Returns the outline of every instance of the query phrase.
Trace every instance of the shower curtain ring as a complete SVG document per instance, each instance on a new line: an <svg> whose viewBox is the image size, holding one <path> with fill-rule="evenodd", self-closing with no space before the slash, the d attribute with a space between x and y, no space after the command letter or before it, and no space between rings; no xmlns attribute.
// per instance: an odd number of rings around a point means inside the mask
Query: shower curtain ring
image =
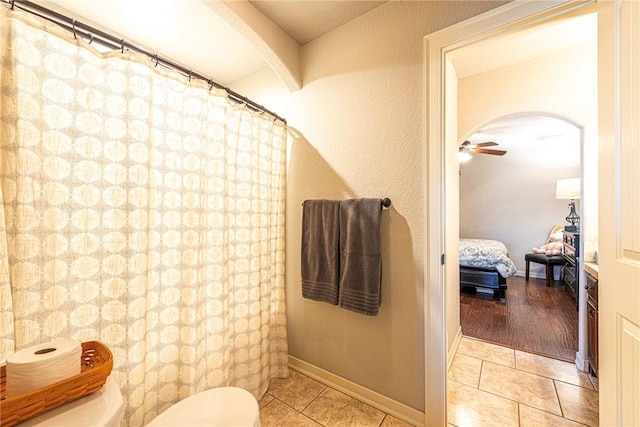
<svg viewBox="0 0 640 427"><path fill-rule="evenodd" d="M212 90L214 86L214 82L210 79L206 82L209 84L209 91L211 91Z"/></svg>
<svg viewBox="0 0 640 427"><path fill-rule="evenodd" d="M72 20L72 28L74 39L77 40L76 30L75 25L76 27L76 21L74 17Z"/></svg>
<svg viewBox="0 0 640 427"><path fill-rule="evenodd" d="M87 44L92 44L93 40L94 42L94 37L93 33L89 33L90 39L89 43Z"/></svg>
<svg viewBox="0 0 640 427"><path fill-rule="evenodd" d="M11 10L15 9L14 8L15 0L11 0Z"/></svg>
<svg viewBox="0 0 640 427"><path fill-rule="evenodd" d="M155 62L155 66L153 67L157 67L159 63L158 58L158 57L157 53L154 53L154 57L153 57L152 61Z"/></svg>
<svg viewBox="0 0 640 427"><path fill-rule="evenodd" d="M188 77L189 81L191 81L192 75L192 70L189 70L189 74Z"/></svg>
<svg viewBox="0 0 640 427"><path fill-rule="evenodd" d="M125 53L124 52L125 44L125 40L123 39L121 39L121 54Z"/></svg>

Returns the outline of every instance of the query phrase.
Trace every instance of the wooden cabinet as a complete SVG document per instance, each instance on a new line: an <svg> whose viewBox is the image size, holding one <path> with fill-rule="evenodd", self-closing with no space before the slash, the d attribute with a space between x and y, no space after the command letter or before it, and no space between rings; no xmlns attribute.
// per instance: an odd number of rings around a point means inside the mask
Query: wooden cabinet
<svg viewBox="0 0 640 427"><path fill-rule="evenodd" d="M587 342L589 367L591 373L597 377L598 373L598 289L598 280L589 274L587 274L586 279L587 285L585 286L587 291L587 334L588 344Z"/></svg>
<svg viewBox="0 0 640 427"><path fill-rule="evenodd" d="M576 232L563 231L563 253L566 263L563 269L563 280L567 290L576 301L576 309L578 306L578 299L579 293L577 288L579 281L579 250L580 234Z"/></svg>

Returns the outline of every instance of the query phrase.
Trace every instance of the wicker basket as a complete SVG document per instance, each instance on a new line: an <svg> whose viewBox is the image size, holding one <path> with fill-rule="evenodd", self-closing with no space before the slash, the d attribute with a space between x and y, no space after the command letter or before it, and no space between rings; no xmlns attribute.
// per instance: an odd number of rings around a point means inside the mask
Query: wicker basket
<svg viewBox="0 0 640 427"><path fill-rule="evenodd" d="M11 397L6 397L6 366L0 366L0 427L9 427L67 403L97 391L102 387L111 371L113 364L113 359L110 350L102 343L96 341L82 342L81 373L67 379L36 390Z"/></svg>

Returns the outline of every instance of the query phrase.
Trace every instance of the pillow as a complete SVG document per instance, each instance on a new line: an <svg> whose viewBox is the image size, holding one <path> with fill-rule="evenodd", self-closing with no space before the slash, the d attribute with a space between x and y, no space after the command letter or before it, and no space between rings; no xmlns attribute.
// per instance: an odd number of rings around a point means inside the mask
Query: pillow
<svg viewBox="0 0 640 427"><path fill-rule="evenodd" d="M563 246L563 242L552 242L537 248L535 247L531 249L535 253L539 254L543 253L548 256L559 255L562 253Z"/></svg>
<svg viewBox="0 0 640 427"><path fill-rule="evenodd" d="M562 242L563 240L563 233L562 231L558 231L558 232L551 234L549 238L548 243L553 242Z"/></svg>

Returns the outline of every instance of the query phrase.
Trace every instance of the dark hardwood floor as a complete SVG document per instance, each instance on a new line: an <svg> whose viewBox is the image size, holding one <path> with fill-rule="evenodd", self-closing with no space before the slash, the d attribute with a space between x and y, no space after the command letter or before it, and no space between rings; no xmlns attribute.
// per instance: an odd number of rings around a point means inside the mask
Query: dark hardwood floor
<svg viewBox="0 0 640 427"><path fill-rule="evenodd" d="M575 300L567 293L562 282L552 280L551 287L547 288L544 279L531 278L528 282L522 277L513 276L507 279L506 297L504 301L495 300L492 293L474 292L465 288L460 297L460 316L463 335L480 339L513 348L573 362L577 351L578 319Z"/></svg>

